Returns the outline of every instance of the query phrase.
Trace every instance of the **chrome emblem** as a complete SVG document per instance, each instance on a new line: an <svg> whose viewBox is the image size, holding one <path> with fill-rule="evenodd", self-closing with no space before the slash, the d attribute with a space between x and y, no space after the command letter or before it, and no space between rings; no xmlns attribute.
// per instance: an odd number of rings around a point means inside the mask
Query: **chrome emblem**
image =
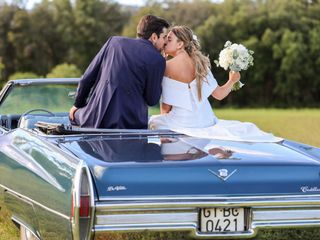
<svg viewBox="0 0 320 240"><path fill-rule="evenodd" d="M220 177L224 177L224 178L228 176L228 170L226 169L219 169L221 170L217 170L219 171L219 175Z"/></svg>
<svg viewBox="0 0 320 240"><path fill-rule="evenodd" d="M108 186L107 190L108 192L111 191L124 191L128 189L124 186Z"/></svg>
<svg viewBox="0 0 320 240"><path fill-rule="evenodd" d="M236 169L229 174L228 175L228 170L226 169L219 169L218 172L220 173L217 173L213 171L210 169L207 170L209 171L215 175L222 180L225 181L234 174L237 170L238 169Z"/></svg>
<svg viewBox="0 0 320 240"><path fill-rule="evenodd" d="M310 192L320 192L320 188L315 186L311 187L307 186L303 186L300 188L303 193Z"/></svg>

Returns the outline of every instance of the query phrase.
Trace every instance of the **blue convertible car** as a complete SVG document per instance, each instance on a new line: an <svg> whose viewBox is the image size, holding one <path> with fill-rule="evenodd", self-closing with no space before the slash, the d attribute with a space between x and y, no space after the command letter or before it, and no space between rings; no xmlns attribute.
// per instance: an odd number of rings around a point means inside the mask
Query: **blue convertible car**
<svg viewBox="0 0 320 240"><path fill-rule="evenodd" d="M20 229L21 239L109 239L116 239L117 234L160 232L167 234L173 232L173 239L180 239L181 234L193 239L236 238L247 238L254 237L260 229L274 227L286 228L295 227L320 227L320 149L302 144L286 140L276 143L254 143L204 139L191 137L170 131L99 129L83 129L69 125L68 111L74 100L78 79L37 79L9 81L0 94L0 207L4 206L10 211L12 220Z"/></svg>

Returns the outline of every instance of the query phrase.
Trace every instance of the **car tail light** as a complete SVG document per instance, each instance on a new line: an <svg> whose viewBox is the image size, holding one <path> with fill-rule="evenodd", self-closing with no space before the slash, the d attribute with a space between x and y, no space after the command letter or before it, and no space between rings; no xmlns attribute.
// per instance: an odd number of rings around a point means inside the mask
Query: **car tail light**
<svg viewBox="0 0 320 240"><path fill-rule="evenodd" d="M89 170L86 166L80 165L75 175L74 180L74 184L72 197L71 212L71 219L73 227L73 239L90 239L91 232L93 224L94 203L93 187Z"/></svg>
<svg viewBox="0 0 320 240"><path fill-rule="evenodd" d="M90 213L90 190L89 185L88 178L85 173L81 179L81 185L80 200L80 204L79 213L80 217L89 217Z"/></svg>

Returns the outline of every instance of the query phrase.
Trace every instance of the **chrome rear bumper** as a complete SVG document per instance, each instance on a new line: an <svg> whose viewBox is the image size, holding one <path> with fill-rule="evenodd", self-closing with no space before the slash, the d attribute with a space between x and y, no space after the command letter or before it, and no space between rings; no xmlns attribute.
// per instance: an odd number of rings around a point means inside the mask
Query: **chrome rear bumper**
<svg viewBox="0 0 320 240"><path fill-rule="evenodd" d="M106 200L96 204L96 213L94 221L94 231L96 236L103 235L112 232L160 231L169 231L190 232L191 236L195 238L246 238L255 236L259 228L272 228L309 227L320 226L320 195L310 195L308 196L283 196L239 198L197 198L181 199L183 198L131 199L129 202L128 199ZM209 208L212 207L244 207L248 209L247 230L243 232L229 233L203 233L199 231L199 212L200 208Z"/></svg>

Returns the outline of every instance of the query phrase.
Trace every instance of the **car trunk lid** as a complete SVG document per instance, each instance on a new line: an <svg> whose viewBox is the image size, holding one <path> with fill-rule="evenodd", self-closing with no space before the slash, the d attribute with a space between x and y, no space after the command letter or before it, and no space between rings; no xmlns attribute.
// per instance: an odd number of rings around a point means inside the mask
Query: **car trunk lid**
<svg viewBox="0 0 320 240"><path fill-rule="evenodd" d="M91 171L99 199L111 199L186 196L234 196L306 194L315 193L319 184L320 163L315 159L285 146L281 143L251 143L213 140L199 139L188 137L143 137L126 139L112 138L95 138L77 141L67 141L61 144L79 157L85 160Z"/></svg>

